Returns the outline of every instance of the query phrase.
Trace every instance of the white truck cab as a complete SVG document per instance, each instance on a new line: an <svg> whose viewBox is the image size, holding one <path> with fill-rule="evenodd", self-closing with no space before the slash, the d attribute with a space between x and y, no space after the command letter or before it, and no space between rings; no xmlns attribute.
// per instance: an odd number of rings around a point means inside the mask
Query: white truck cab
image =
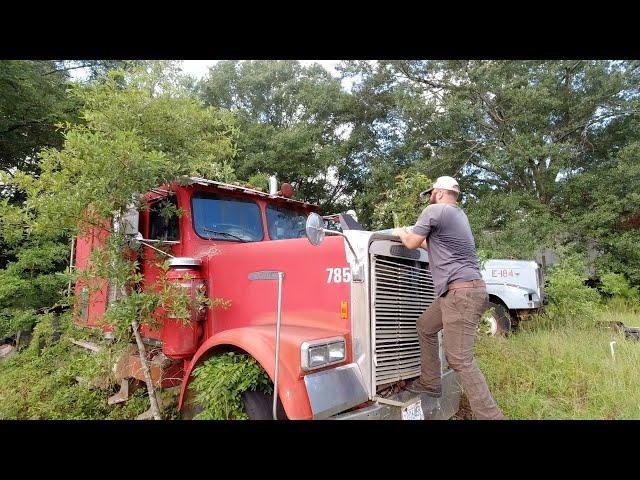
<svg viewBox="0 0 640 480"><path fill-rule="evenodd" d="M503 259L491 259L484 262L481 272L487 287L491 309L484 317L486 324L483 330L490 335L504 335L521 320L525 319L532 313L538 312L548 301L544 292L544 280L541 266L534 261Z"/></svg>

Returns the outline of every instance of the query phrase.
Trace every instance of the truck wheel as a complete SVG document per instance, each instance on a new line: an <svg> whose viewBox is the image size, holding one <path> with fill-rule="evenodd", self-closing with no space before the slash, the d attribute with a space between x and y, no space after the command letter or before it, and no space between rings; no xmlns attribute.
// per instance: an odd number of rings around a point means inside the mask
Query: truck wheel
<svg viewBox="0 0 640 480"><path fill-rule="evenodd" d="M507 309L501 304L489 302L489 309L482 315L478 329L480 334L491 336L507 336L511 330L511 318Z"/></svg>
<svg viewBox="0 0 640 480"><path fill-rule="evenodd" d="M273 403L273 395L258 391L245 391L242 395L245 410L250 420L273 420L272 407ZM187 388L181 412L181 419L186 420L193 420L195 416L203 411L203 407L194 400L195 395L192 389ZM284 421L287 417L281 402L278 400L277 411L277 418Z"/></svg>
<svg viewBox="0 0 640 480"><path fill-rule="evenodd" d="M193 420L195 416L203 411L203 407L199 403L195 402L195 393L191 387L187 387L183 401L182 408L180 412L180 418L183 420Z"/></svg>
<svg viewBox="0 0 640 480"><path fill-rule="evenodd" d="M273 407L273 395L258 391L245 391L242 395L245 409L250 420L273 420L273 415L272 411ZM278 420L287 419L284 409L280 401L277 402L276 412Z"/></svg>

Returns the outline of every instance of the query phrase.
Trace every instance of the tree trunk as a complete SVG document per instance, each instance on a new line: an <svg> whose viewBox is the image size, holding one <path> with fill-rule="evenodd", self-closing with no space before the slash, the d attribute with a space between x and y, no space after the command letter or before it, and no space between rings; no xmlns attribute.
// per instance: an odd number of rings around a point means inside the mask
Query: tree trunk
<svg viewBox="0 0 640 480"><path fill-rule="evenodd" d="M131 323L138 348L142 365L150 401L151 410L154 420L162 420L157 401L150 371L146 358L146 352L139 330L139 323L134 319Z"/></svg>

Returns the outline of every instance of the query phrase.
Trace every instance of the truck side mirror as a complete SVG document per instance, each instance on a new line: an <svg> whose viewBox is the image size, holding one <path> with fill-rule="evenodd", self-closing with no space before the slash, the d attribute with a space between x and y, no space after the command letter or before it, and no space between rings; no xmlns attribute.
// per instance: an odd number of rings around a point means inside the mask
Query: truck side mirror
<svg viewBox="0 0 640 480"><path fill-rule="evenodd" d="M131 206L127 211L121 214L115 213L113 217L113 227L115 232L120 232L129 237L136 236L139 232L139 214L138 210Z"/></svg>
<svg viewBox="0 0 640 480"><path fill-rule="evenodd" d="M124 235L135 235L139 232L140 218L140 213L137 209L133 208L125 213L122 217L122 225L124 228Z"/></svg>
<svg viewBox="0 0 640 480"><path fill-rule="evenodd" d="M305 229L306 235L308 239L312 245L316 246L320 245L323 241L325 236L324 221L320 215L314 212L309 215L306 222Z"/></svg>
<svg viewBox="0 0 640 480"><path fill-rule="evenodd" d="M332 235L342 236L352 253L357 264L361 262L360 261L352 245L347 236L340 232L329 230L324 228L324 219L318 214L314 212L310 214L307 219L305 229L307 237L312 245L317 246L321 244L325 238L325 234Z"/></svg>

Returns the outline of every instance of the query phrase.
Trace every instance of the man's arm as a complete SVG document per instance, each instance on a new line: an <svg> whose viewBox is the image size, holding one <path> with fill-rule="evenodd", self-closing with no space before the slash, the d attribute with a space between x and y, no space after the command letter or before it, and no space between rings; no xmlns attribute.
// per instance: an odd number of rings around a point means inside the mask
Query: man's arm
<svg viewBox="0 0 640 480"><path fill-rule="evenodd" d="M409 231L404 227L393 229L392 234L399 236L403 244L408 248L413 250L421 247L425 249L427 248L427 244L426 237L414 233Z"/></svg>

